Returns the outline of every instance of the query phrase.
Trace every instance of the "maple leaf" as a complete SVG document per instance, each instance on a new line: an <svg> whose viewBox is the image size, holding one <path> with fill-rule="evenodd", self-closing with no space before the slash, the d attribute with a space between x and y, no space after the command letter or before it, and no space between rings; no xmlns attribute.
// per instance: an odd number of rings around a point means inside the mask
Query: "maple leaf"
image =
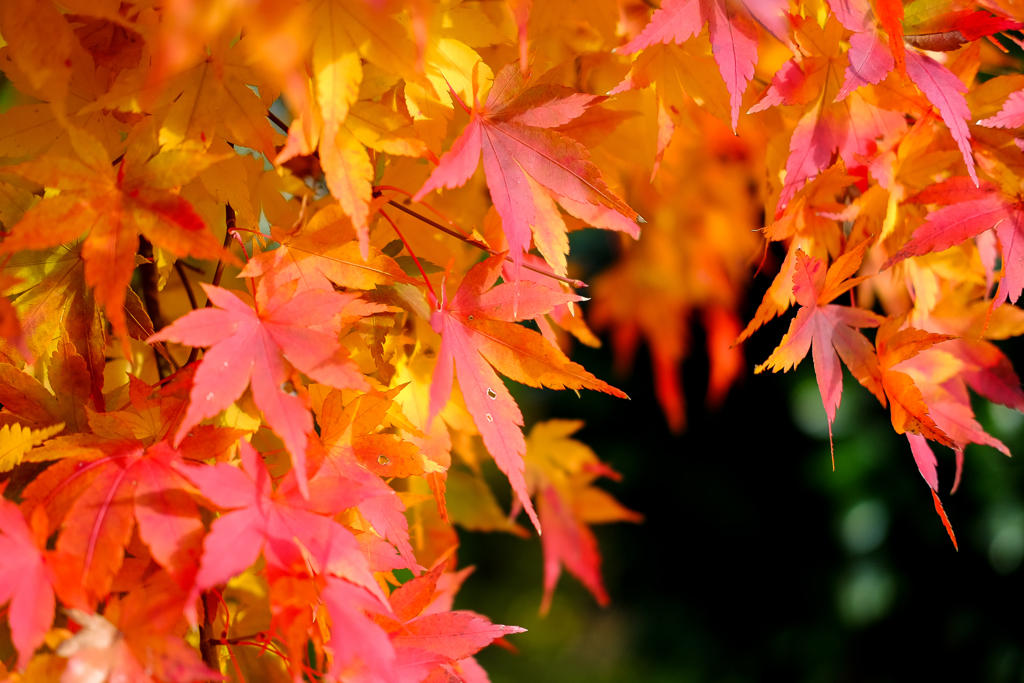
<svg viewBox="0 0 1024 683"><path fill-rule="evenodd" d="M273 280L279 284L293 280L300 280L298 292L314 289L331 290L333 285L363 290L369 290L398 283L414 283L393 259L371 245L365 259L360 255L354 227L340 205L330 205L317 212L306 225L289 232L276 227L271 228L271 238L281 245L273 250L254 255L241 272L241 277L255 277L273 272Z"/></svg>
<svg viewBox="0 0 1024 683"><path fill-rule="evenodd" d="M524 483L522 455L527 448L520 429L524 421L518 407L494 369L515 380L533 386L576 389L587 388L626 398L625 394L598 379L566 357L539 334L515 324L515 320L536 317L561 303L581 300L576 296L559 292L527 282L502 284L491 289L503 267L505 252L475 265L466 276L454 297L448 302L446 294L431 318L431 326L442 338L432 382L428 424L447 402L452 390L454 365L464 400L488 451L508 478L519 500L538 529L540 524ZM515 300L519 306L514 314Z"/></svg>
<svg viewBox="0 0 1024 683"><path fill-rule="evenodd" d="M134 269L140 233L156 245L178 256L192 255L202 258L233 260L206 228L206 224L186 200L171 191L189 180L214 160L200 153L167 152L151 155L152 148L142 139L113 167L107 151L89 134L71 129L70 134L78 158L49 156L20 165L17 170L22 176L46 186L61 189L60 194L43 200L27 212L0 244L0 253L12 253L28 249L40 249L73 242L87 232L81 249L85 283L93 288L96 299L104 308L116 334L124 338L128 334L124 308L127 288Z"/></svg>
<svg viewBox="0 0 1024 683"><path fill-rule="evenodd" d="M87 429L86 407L92 407L94 386L85 359L78 355L73 345L67 340L58 344L49 364L49 390L34 378L11 365L0 364L0 402L3 406L0 421L21 424L34 430L50 429L56 423L62 423L68 432L81 432ZM57 429L50 436L62 431Z"/></svg>
<svg viewBox="0 0 1024 683"><path fill-rule="evenodd" d="M937 462L927 439L934 440L957 450L957 471L953 489L954 493L959 482L963 458L963 449L967 442L989 443L1009 453L1001 443L985 434L974 420L965 386L952 379L946 388L925 384L928 393L927 400L910 375L904 372L893 370L893 366L908 369L907 365L924 357L921 354L937 344L954 340L951 335L932 333L910 327L900 330L905 320L900 316L888 320L880 326L876 338L885 391L890 400L893 426L898 433L906 433L918 469L931 490L935 509L956 549L958 542L938 496ZM947 429L956 436L956 441L942 429ZM928 411L933 411L936 422Z"/></svg>
<svg viewBox="0 0 1024 683"><path fill-rule="evenodd" d="M33 515L31 528L16 505L7 499L0 498L0 604L10 602L8 619L13 643L18 652L18 669L24 669L32 655L42 644L46 633L52 624L55 606L53 579L45 552L47 534L44 514ZM0 490L7 489L5 481Z"/></svg>
<svg viewBox="0 0 1024 683"><path fill-rule="evenodd" d="M424 84L425 78L415 70L415 49L404 28L387 14L356 0L322 0L314 5L311 18L316 26L313 40L312 63L322 123L318 146L328 188L352 220L358 235L363 258L367 258L368 236L373 167L363 144L379 150L386 147L372 129L397 127L387 121L397 118L404 120L404 116L375 103L362 103L362 112L356 105L363 74L361 57L404 78L409 83ZM312 125L311 117L300 117L289 132L289 142L277 160L284 161L299 153L310 153L317 147L316 134L308 130ZM406 149L389 148L390 152L406 153L417 156L425 152L426 146L419 139L407 139Z"/></svg>
<svg viewBox="0 0 1024 683"><path fill-rule="evenodd" d="M32 448L39 445L45 440L64 430L64 422L41 429L35 430L23 427L19 424L5 425L0 429L0 472L7 472L21 462L22 457Z"/></svg>
<svg viewBox="0 0 1024 683"><path fill-rule="evenodd" d="M125 551L135 525L154 558L185 588L190 586L196 573L202 524L199 511L190 496L191 488L173 467L181 455L159 439L167 432L166 422L180 416L184 401L172 399L142 403L143 410L88 414L92 433L57 437L29 454L33 462L63 458L30 484L23 495L27 509L44 508L53 528L63 521L63 529L57 541L57 550L67 555L66 579L78 584L94 601L108 594L114 577L121 569ZM158 434L151 434L144 414L158 413L165 411ZM74 486L62 486L61 482L70 478ZM205 444L211 444L210 434L203 434Z"/></svg>
<svg viewBox="0 0 1024 683"><path fill-rule="evenodd" d="M63 335L75 340L75 345L83 360L90 379L89 395L95 409L103 409L102 377L105 361L106 343L102 313L85 280L85 262L82 255L82 243L78 243L45 251L23 251L13 255L8 263L6 272L17 274L21 280L4 292L12 297L24 332L29 353L36 358L46 358L52 354ZM137 298L126 289L126 299ZM70 424L78 424L81 420L65 419ZM71 391L66 397L78 396L78 391Z"/></svg>
<svg viewBox="0 0 1024 683"><path fill-rule="evenodd" d="M220 680L222 676L202 662L197 652L175 633L187 595L164 574L157 573L132 591L121 601L108 606L103 616L78 609L68 610L68 616L82 627L78 632L58 645L57 655L69 659L61 681L112 681L127 680L151 683L156 680L180 683L202 680Z"/></svg>
<svg viewBox="0 0 1024 683"><path fill-rule="evenodd" d="M1024 268L1022 264L1024 245L1024 203L988 185L973 191L957 192L957 198L964 199L938 209L928 214L925 221L904 245L882 265L883 270L908 258L948 249L993 227L999 239L1005 272L993 301L993 305L1009 300L1015 303L1024 289Z"/></svg>
<svg viewBox="0 0 1024 683"><path fill-rule="evenodd" d="M634 60L626 77L608 95L616 95L634 89L642 89L654 84L658 103L658 138L652 178L657 174L666 150L673 139L675 128L682 124L698 133L700 129L690 113L698 100L713 116L729 122L731 114L729 93L721 79L713 75L712 47L707 38L702 35L686 41L684 45L656 44L646 47Z"/></svg>
<svg viewBox="0 0 1024 683"><path fill-rule="evenodd" d="M1024 125L1024 90L1011 93L998 113L991 117L978 121L978 125L993 128L1017 128Z"/></svg>
<svg viewBox="0 0 1024 683"><path fill-rule="evenodd" d="M588 160L589 154L581 144L553 129L579 117L589 108L606 98L579 93L565 86L540 84L530 87L516 65L510 63L496 75L484 106L480 107L475 95L470 122L413 199L418 202L430 191L444 187L453 188L463 185L475 171L482 152L485 175L492 202L501 216L517 277L524 254L529 248L532 228L538 224L545 208L537 203L563 197L570 201L563 207L571 213L573 204L598 205L613 209L629 219L643 223L643 219L609 189L596 166Z"/></svg>
<svg viewBox="0 0 1024 683"><path fill-rule="evenodd" d="M362 395L346 403L341 392L331 391L315 411L319 428L318 442L325 452L323 462L310 484L313 499L324 500L319 509L324 512L356 507L378 532L397 547L407 567L414 570L418 567L409 539L408 521L405 516L405 506L394 490L379 477L406 477L440 471L441 467L421 456L418 446L385 433L374 433L391 406L393 395L402 390L400 386L385 395L374 393Z"/></svg>
<svg viewBox="0 0 1024 683"><path fill-rule="evenodd" d="M448 562L440 560L432 570L412 579L393 591L389 597L390 613L379 611L374 615L374 621L389 635L397 663L418 680L430 680L428 672L452 665L471 656L495 640L511 634L525 632L521 627L493 624L480 615L466 611L451 611L450 607L459 583L446 589L441 581L454 575L442 573Z"/></svg>
<svg viewBox="0 0 1024 683"><path fill-rule="evenodd" d="M545 532L541 539L544 556L544 594L540 610L542 615L548 612L556 585L563 565L588 588L600 605L605 606L609 600L600 571L601 556L594 535L587 524L621 521L640 522L643 517L619 504L609 494L591 484L601 475L618 480L620 475L599 460L592 450L582 443L570 437L583 427L583 422L575 420L549 420L535 425L527 438L526 471L529 488L537 495L539 516Z"/></svg>
<svg viewBox="0 0 1024 683"><path fill-rule="evenodd" d="M300 489L306 493L305 453L313 421L302 398L283 389L284 384L293 380L292 366L319 382L338 388L369 389L366 381L338 343L339 317L347 313L359 315L377 310L354 295L322 290L310 290L296 294L299 282L293 279L271 292L268 280L261 280L256 290L255 310L230 290L203 284L208 297L217 307L193 311L151 337L149 341L177 341L191 346L209 346L195 375L189 408L174 438L175 445L179 444L190 428L206 418L213 417L239 399L251 379L253 397L271 428L282 437L295 465ZM293 387L301 386L296 376Z"/></svg>
<svg viewBox="0 0 1024 683"><path fill-rule="evenodd" d="M867 155L874 151L877 138L889 135L906 127L902 115L880 109L854 94L840 99L844 69L847 62L840 45L844 26L831 14L823 28L811 17L796 20L795 35L800 54L782 66L763 95L761 101L750 109L751 114L778 105L804 105L804 110L792 134L789 155L785 168L785 178L776 209L776 218L805 182L830 165L833 153L837 152L849 170L858 165L858 155Z"/></svg>
<svg viewBox="0 0 1024 683"><path fill-rule="evenodd" d="M952 448L957 448L956 443L939 428L928 414L928 408L921 393L911 376L894 368L934 345L952 339L952 336L928 332L911 327L901 330L904 321L900 316L886 321L879 328L876 338L876 344L882 386L890 404L892 424L897 433L911 432L939 442Z"/></svg>
<svg viewBox="0 0 1024 683"><path fill-rule="evenodd" d="M836 100L842 100L855 88L880 82L894 67L900 75L910 79L939 111L961 152L971 178L977 185L978 181L970 145L971 136L966 121L971 115L963 94L968 87L948 69L930 57L912 50L906 51L904 41L926 50L956 50L961 44L1001 31L1021 28L1021 23L996 18L983 12L958 11L943 15L927 17L935 10L915 7L904 36L904 8L901 0L878 0L878 22L888 36L888 44L881 42L871 18L871 8L865 0L843 0L830 3L838 19L847 29L858 32L850 39L849 65L846 71L846 81Z"/></svg>
<svg viewBox="0 0 1024 683"><path fill-rule="evenodd" d="M195 622L194 598L202 591L226 581L254 563L261 553L269 565L283 572L304 571L307 566L303 548L322 570L340 574L350 580L375 592L379 591L352 532L331 519L313 511L314 504L300 496L296 485L297 477L290 474L275 491L260 454L244 440L240 444L241 468L224 463L211 466L176 466L179 472L198 486L204 497L221 509L229 511L216 519L203 542L203 555L188 605L189 619Z"/></svg>
<svg viewBox="0 0 1024 683"><path fill-rule="evenodd" d="M794 296L801 307L779 345L764 363L755 368L755 374L768 369L776 372L796 367L813 345L813 359L819 390L828 420L831 440L831 426L842 397L842 374L839 362L841 358L855 378L882 401L883 391L877 358L868 340L854 328L878 326L882 318L869 311L828 303L867 278L850 278L859 267L868 245L865 241L842 256L826 270L824 262L798 252L793 287Z"/></svg>
<svg viewBox="0 0 1024 683"><path fill-rule="evenodd" d="M187 141L196 143L205 148L210 146L218 135L231 142L261 151L270 158L274 158L274 134L266 115L266 108L277 98L268 83L257 76L249 64L248 41L242 39L229 48L215 43L212 54L197 55L177 72L155 81L148 65L122 71L107 93L83 109L84 113L108 109L139 113L165 112L159 134L159 142L165 149L180 146ZM259 85L260 95L256 94L248 85Z"/></svg>
<svg viewBox="0 0 1024 683"><path fill-rule="evenodd" d="M115 155L123 151L126 126L110 112L86 110L87 106L105 93L113 66L94 61L97 56L85 50L89 41L66 33L72 24L78 23L73 15L66 15L47 28L47 60L67 50L60 72L70 67L66 88L56 91L45 84L37 85L40 74L34 70L23 71L25 54L19 45L9 45L0 50L2 67L8 79L17 91L40 100L34 103L17 104L0 114L0 155L18 158L49 148L51 152L70 153L69 125L87 131ZM27 6L37 5L33 12L37 19L50 14L45 3L26 3ZM19 32L19 39L26 36L22 26ZM73 31L79 33L83 26Z"/></svg>
<svg viewBox="0 0 1024 683"><path fill-rule="evenodd" d="M431 87L413 82L405 83L405 101L420 137L434 153L440 154L442 141L446 134L448 121L454 117L455 101L452 96L453 91L466 100L472 97L474 70L480 82L493 79L493 71L481 58L476 49L505 42L507 37L491 22L481 7L449 1L436 3L428 20L428 33L423 55L423 74Z"/></svg>
<svg viewBox="0 0 1024 683"><path fill-rule="evenodd" d="M616 51L623 54L631 54L660 43L682 43L699 34L707 23L714 58L730 95L731 124L735 133L737 127L742 96L753 75L757 56L758 38L755 20L750 11L751 6L758 7L758 19L771 26L777 26L787 6L784 2L731 3L724 0L667 0L651 17L650 22L638 36Z"/></svg>
<svg viewBox="0 0 1024 683"><path fill-rule="evenodd" d="M1000 350L990 342L965 337L987 336L999 339L1005 332L1006 314L1017 309L1008 305L992 311L989 303L983 299L970 303L963 286L946 297L926 316L922 316L918 324L934 329L961 334L959 339L947 334L940 348L924 350L899 364L900 370L912 376L928 409L928 415L955 444L956 472L951 492L955 492L959 486L963 463L963 451L968 443L987 444L1009 456L1009 450L1005 444L986 433L974 418L968 387L995 402L1016 406L1023 405L1019 379ZM933 490L938 491L937 474L927 458L917 458L922 474ZM915 455L931 451L930 447L915 437L911 441Z"/></svg>

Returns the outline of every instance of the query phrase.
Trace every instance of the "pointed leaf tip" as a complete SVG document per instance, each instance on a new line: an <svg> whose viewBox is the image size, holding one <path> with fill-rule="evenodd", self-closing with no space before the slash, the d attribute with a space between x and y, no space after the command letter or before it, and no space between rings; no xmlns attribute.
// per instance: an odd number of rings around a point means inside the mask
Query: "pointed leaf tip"
<svg viewBox="0 0 1024 683"><path fill-rule="evenodd" d="M938 496L934 490L931 490L936 512L940 517L955 548L958 552L958 544L954 532Z"/></svg>

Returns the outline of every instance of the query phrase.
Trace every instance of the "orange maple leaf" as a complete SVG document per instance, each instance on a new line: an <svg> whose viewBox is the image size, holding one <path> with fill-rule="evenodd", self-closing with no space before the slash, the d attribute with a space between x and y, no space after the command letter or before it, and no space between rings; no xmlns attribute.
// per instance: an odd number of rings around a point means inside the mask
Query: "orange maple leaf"
<svg viewBox="0 0 1024 683"><path fill-rule="evenodd" d="M189 203L174 191L218 159L201 152L170 151L153 154L153 143L141 135L116 166L112 164L106 149L88 133L70 128L69 133L78 158L48 155L15 167L19 174L46 187L60 189L59 195L47 198L26 212L0 245L0 253L14 253L22 250L46 248L73 242L86 233L82 249L86 284L94 289L96 299L104 308L115 333L124 340L128 332L124 308L127 288L135 267L140 235L177 256L191 255L199 258L235 260L218 242Z"/></svg>

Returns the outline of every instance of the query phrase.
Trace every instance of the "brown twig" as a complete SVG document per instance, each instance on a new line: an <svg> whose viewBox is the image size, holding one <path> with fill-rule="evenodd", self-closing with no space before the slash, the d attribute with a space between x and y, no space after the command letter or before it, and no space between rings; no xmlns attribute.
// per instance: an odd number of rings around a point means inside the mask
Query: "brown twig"
<svg viewBox="0 0 1024 683"><path fill-rule="evenodd" d="M143 301L155 331L161 330L165 325L161 312L158 296L159 289L158 282L159 275L157 267L152 261L154 254L152 244L144 237L140 236L138 253L147 260L139 266L139 271L142 287ZM154 347L153 351L159 378L162 379L171 374L172 370L169 362Z"/></svg>
<svg viewBox="0 0 1024 683"><path fill-rule="evenodd" d="M211 615L210 604L211 591L205 591L201 596L203 611L203 623L200 627L200 639L199 644L201 656L204 662L211 669L218 672L220 669L216 651L216 647L211 636L213 628L213 616Z"/></svg>
<svg viewBox="0 0 1024 683"><path fill-rule="evenodd" d="M278 127L287 135L289 128L288 124L287 124L276 115L272 111L268 110L266 115L269 120Z"/></svg>
<svg viewBox="0 0 1024 683"><path fill-rule="evenodd" d="M177 263L180 263L182 267L186 269L201 275L205 274L204 270L198 266L193 265L184 261L178 260Z"/></svg>
<svg viewBox="0 0 1024 683"><path fill-rule="evenodd" d="M174 267L179 276L188 298L192 309L195 310L199 307L197 301L194 291L188 278L185 272L185 267L181 260L176 260Z"/></svg>
<svg viewBox="0 0 1024 683"><path fill-rule="evenodd" d="M225 213L226 219L226 229L223 247L226 250L230 248L232 242L235 238L236 216L234 209L229 204L225 204L226 209ZM214 287L219 286L225 269L227 264L223 258L218 261L218 263L211 283ZM186 364L194 362L198 359L199 347L193 347ZM204 307L208 308L213 306L212 302L208 297Z"/></svg>
<svg viewBox="0 0 1024 683"><path fill-rule="evenodd" d="M225 250L229 249L233 240L236 239L235 231L237 223L235 211L229 204L225 204L226 231L223 246ZM214 286L219 286L225 269L227 264L225 260L220 258L211 283ZM212 302L208 299L206 303L206 307L212 306Z"/></svg>
<svg viewBox="0 0 1024 683"><path fill-rule="evenodd" d="M462 235L455 231L440 224L435 221L412 210L393 200L389 200L389 205L451 236L461 240L484 251L493 256L499 253L478 240ZM579 280L561 276L547 270L523 263L522 267L578 288L587 287L586 283ZM511 256L506 256L506 261L513 262Z"/></svg>

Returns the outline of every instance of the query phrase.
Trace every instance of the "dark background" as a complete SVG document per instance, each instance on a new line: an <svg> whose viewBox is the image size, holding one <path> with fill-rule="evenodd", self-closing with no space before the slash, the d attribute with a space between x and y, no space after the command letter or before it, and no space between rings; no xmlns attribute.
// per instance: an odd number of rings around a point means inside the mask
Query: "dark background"
<svg viewBox="0 0 1024 683"><path fill-rule="evenodd" d="M936 445L942 497L960 544L957 553L934 510L929 489L918 472L905 437L894 433L886 411L849 376L834 428L836 471L832 472L825 418L809 358L789 375L752 375L752 366L766 359L787 328L793 312L756 333L745 349L750 370L719 411L708 412L703 403L708 370L700 330L694 327L693 354L683 368L689 411L689 429L679 437L669 432L654 397L648 356L641 350L630 377L613 376L610 349L577 349L573 359L627 392L633 400L513 387L529 426L547 417L582 418L588 423L578 436L624 476L605 487L625 504L647 516L645 523L596 527L612 604L601 610L576 579L563 572L549 616L541 619L542 560L539 540L461 531L460 563L478 567L461 592L456 607L481 611L497 622L525 626L530 632L512 637L519 654L491 646L478 656L495 683L726 681L906 681L911 680L1024 681L1021 562L1024 557L1024 506L1021 501L1021 464L988 447L968 446L961 489L953 496L954 452ZM1024 417L975 397L975 410L984 427L1018 453L1024 452ZM611 259L610 242L596 230L573 235L572 252L595 272ZM1024 344L1002 344L1017 368L1024 367ZM770 280L763 276L753 284L747 320ZM506 502L508 485L494 468L492 486Z"/></svg>

